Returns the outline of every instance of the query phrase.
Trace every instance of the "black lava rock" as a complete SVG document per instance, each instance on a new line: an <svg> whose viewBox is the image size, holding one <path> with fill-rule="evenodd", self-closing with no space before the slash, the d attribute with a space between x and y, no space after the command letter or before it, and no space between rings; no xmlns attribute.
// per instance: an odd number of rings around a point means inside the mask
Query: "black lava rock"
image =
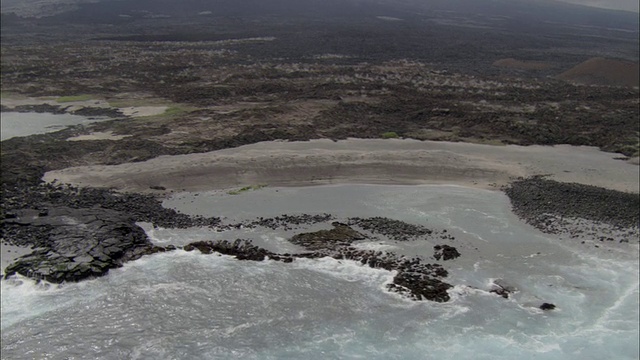
<svg viewBox="0 0 640 360"><path fill-rule="evenodd" d="M144 231L136 225L134 219L116 211L98 208L79 208L57 207L49 210L48 215L43 217L38 210L21 210L13 219L5 219L3 227L8 238L14 239L18 238L28 244L37 244L40 248L27 255L19 258L5 269L5 275L10 276L17 273L26 276L55 283L70 281L79 281L86 278L101 276L107 273L109 269L121 266L123 262L138 258L144 254L156 251L149 241Z"/></svg>
<svg viewBox="0 0 640 360"><path fill-rule="evenodd" d="M433 247L435 251L434 256L435 259L438 260L442 259L443 261L450 260L457 258L461 255L456 248L448 245L437 245Z"/></svg>
<svg viewBox="0 0 640 360"><path fill-rule="evenodd" d="M613 226L627 228L638 227L640 220L640 198L638 194L628 193L574 183L565 183L544 179L538 176L513 182L505 191L509 197L515 213L523 219L543 231L551 233L556 231L550 225L549 214L567 218L580 218L605 223Z"/></svg>
<svg viewBox="0 0 640 360"><path fill-rule="evenodd" d="M543 303L539 308L546 311L548 310L552 310L556 308L556 305L549 303Z"/></svg>

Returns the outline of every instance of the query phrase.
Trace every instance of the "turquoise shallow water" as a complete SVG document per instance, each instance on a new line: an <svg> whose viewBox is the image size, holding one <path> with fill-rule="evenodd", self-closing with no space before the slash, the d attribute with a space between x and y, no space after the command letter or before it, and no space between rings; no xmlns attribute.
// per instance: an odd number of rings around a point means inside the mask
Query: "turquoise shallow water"
<svg viewBox="0 0 640 360"><path fill-rule="evenodd" d="M2 280L2 358L95 359L188 359L464 359L638 359L638 245L623 244L595 249L575 239L562 239L541 234L512 215L505 195L497 192L446 186L413 187L344 185L327 187L264 189L232 196L225 193L179 194L164 204L187 212L223 216L230 220L295 213L331 213L337 216L385 216L451 232L463 257L444 264L450 273L449 281L453 284L450 303L412 302L383 289L394 273L333 259L298 260L291 264L275 262L240 262L230 257L177 251L143 258L96 280L60 286L36 285L25 279ZM170 230L146 228L156 243L186 243L194 240L228 238L241 234L273 249L290 249L284 232L253 230L228 233L205 229ZM434 240L396 243L383 238L357 246L431 257ZM502 278L520 290L507 301L485 291L495 278ZM557 311L543 312L535 307L547 301L558 305Z"/></svg>

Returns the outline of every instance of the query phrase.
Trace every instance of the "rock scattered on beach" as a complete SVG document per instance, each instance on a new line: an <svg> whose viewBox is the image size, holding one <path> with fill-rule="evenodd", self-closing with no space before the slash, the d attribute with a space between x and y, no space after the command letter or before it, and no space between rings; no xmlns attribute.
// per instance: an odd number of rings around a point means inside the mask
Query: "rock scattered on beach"
<svg viewBox="0 0 640 360"><path fill-rule="evenodd" d="M540 230L547 233L581 239L583 244L591 244L596 241L622 243L640 243L640 194L616 191L593 186L571 183L563 183L545 179L538 176L530 178L517 180L504 189L510 199L513 210L519 217Z"/></svg>
<svg viewBox="0 0 640 360"><path fill-rule="evenodd" d="M549 215L555 215L565 218L580 218L607 224L617 227L627 228L638 227L640 220L640 195L601 188L594 186L572 183L564 183L545 179L540 176L514 181L505 190L511 201L514 211L517 215L543 231L552 231Z"/></svg>

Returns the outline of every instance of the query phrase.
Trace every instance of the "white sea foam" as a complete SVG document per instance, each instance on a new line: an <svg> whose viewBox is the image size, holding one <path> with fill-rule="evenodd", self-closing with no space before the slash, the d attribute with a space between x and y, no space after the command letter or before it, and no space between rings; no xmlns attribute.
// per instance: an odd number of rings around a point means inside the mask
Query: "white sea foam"
<svg viewBox="0 0 640 360"><path fill-rule="evenodd" d="M414 302L384 289L395 273L362 265L358 262L332 259L296 259L293 263L240 261L228 256L178 250L145 257L112 271L105 277L80 283L45 287L19 277L17 281L2 281L2 351L5 358L140 358L263 359L514 359L638 359L638 250L629 244L626 252L599 252L575 242L562 241L541 234L506 213L507 227L486 219L506 211L503 195L494 199L486 192L456 189L456 197L468 191L479 211L457 211L448 199L438 200L428 187L414 188L386 187L378 192L375 187L352 187L345 191L333 187L340 195L332 200L330 190L312 189L313 195L290 192L294 202L318 200L320 213L332 206L346 214L361 214L345 198L349 195L380 207L361 209L366 216L389 216L410 221L450 206L451 223L489 242L465 242L462 232L455 233L462 258L442 264L451 272L447 280L455 285L449 292L451 299L448 303ZM197 228L186 232L147 228L155 243L170 243L196 239ZM503 279L519 289L508 300L488 292L494 279ZM259 232L253 235L265 243L285 244L285 235ZM392 243L398 251L422 251L418 243ZM238 201L250 201L255 194L264 203L277 194L261 190ZM543 302L555 303L557 310L544 312L537 307ZM442 226L446 220L428 217L429 226ZM359 247L383 247L379 242L359 243ZM211 237L229 235L206 230ZM406 206L401 206L401 197L412 199ZM272 212L292 213L275 207ZM253 217L257 215L246 211L243 216Z"/></svg>

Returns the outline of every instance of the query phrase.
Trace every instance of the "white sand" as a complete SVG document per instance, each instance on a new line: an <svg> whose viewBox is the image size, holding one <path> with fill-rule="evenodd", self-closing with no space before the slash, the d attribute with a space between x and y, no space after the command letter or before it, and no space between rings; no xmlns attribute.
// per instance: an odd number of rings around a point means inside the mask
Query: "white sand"
<svg viewBox="0 0 640 360"><path fill-rule="evenodd" d="M350 139L343 141L318 140L306 142L266 142L206 153L172 156L163 156L143 162L108 166L87 166L70 168L46 173L43 179L82 186L109 187L124 191L150 191L149 186L163 186L169 191L201 191L259 184L283 186L341 183L400 184L453 184L491 189L507 184L514 177L546 174L558 181L575 182L630 192L638 192L639 177L638 166L614 158L621 155L602 152L592 147L556 146L495 146L474 144L409 140L374 140Z"/></svg>

